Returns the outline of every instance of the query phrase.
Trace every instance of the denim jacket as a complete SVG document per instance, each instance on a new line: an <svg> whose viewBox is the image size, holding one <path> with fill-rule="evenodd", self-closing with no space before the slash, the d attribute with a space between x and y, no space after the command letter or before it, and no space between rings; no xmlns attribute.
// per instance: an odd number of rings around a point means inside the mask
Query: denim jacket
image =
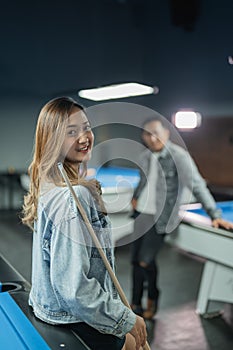
<svg viewBox="0 0 233 350"><path fill-rule="evenodd" d="M192 158L186 150L170 141L168 141L160 153L158 159L158 174L156 186L156 204L155 225L157 233L172 233L181 219L178 215L184 190L186 187L193 194L197 201L201 203L209 216L213 219L221 217L221 211L216 208L216 204L206 185L206 183L200 174ZM151 151L147 149L140 155L140 180L133 196L136 200L140 195L146 183L150 165L150 158ZM186 198L187 203L192 198Z"/></svg>
<svg viewBox="0 0 233 350"><path fill-rule="evenodd" d="M122 303L101 258L97 249L93 245L88 230L77 209L69 190L65 187L55 187L40 197L38 207L38 216L33 235L32 270L32 286L29 297L29 305L31 305L36 316L47 323L60 324L84 322L104 333L115 335L121 338L132 329L136 320L136 315ZM110 264L114 271L114 259L111 235L111 226L107 216L98 211L97 205L87 188L82 186L73 186L75 191L102 246Z"/></svg>

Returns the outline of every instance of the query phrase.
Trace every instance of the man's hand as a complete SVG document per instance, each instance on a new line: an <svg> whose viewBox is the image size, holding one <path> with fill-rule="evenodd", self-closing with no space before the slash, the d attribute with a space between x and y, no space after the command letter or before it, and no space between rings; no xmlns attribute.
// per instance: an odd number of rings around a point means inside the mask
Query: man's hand
<svg viewBox="0 0 233 350"><path fill-rule="evenodd" d="M137 206L137 199L133 198L131 201L131 203L133 210L136 210Z"/></svg>
<svg viewBox="0 0 233 350"><path fill-rule="evenodd" d="M218 228L223 228L228 230L233 229L233 223L226 221L220 218L212 220L212 223L213 227Z"/></svg>

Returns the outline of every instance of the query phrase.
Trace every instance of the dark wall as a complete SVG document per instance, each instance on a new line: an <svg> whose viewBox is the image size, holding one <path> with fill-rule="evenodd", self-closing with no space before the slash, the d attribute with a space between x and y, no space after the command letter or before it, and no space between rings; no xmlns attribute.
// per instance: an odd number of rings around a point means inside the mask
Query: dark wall
<svg viewBox="0 0 233 350"><path fill-rule="evenodd" d="M222 186L233 187L233 117L225 118L220 116L209 119L204 117L201 127L189 132L182 132L181 135L187 147L197 163L201 173L207 181L207 183L218 186Z"/></svg>
<svg viewBox="0 0 233 350"><path fill-rule="evenodd" d="M39 108L51 98L63 94L78 98L77 93L79 89L126 81L136 81L159 87L159 94L126 99L121 101L149 107L157 111L170 120L171 114L182 108L192 108L200 112L204 117L203 126L191 133L181 135L197 161L204 176L211 182L222 184L232 184L232 147L228 141L231 136L233 113L233 66L228 63L228 56L233 54L232 48L233 26L233 0L222 0L220 5L218 0L173 0L169 1L153 0L127 0L45 1L13 1L1 3L0 20L0 124L0 171L6 171L8 167L13 167L17 170L26 169L30 161L33 145L33 136ZM80 99L78 101L88 107L96 103ZM129 115L126 120L132 124L135 117ZM113 124L117 119L113 117L109 119ZM219 170L215 169L219 163Z"/></svg>

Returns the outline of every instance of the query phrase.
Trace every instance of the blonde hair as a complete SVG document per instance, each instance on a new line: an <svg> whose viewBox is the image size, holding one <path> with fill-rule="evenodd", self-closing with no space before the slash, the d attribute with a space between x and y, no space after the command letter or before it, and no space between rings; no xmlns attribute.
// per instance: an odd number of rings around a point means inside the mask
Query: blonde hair
<svg viewBox="0 0 233 350"><path fill-rule="evenodd" d="M74 107L84 111L83 107L69 97L59 97L48 102L41 110L38 119L35 137L34 156L28 170L30 178L30 186L29 191L26 196L25 194L21 221L32 229L34 222L37 218L37 208L41 187L44 182L53 183L57 186L63 186L65 185L57 166L58 161L62 161L65 169L72 185L81 184L88 187L94 197L100 205L104 213L106 213L103 203L100 196L101 192L100 184L95 180L85 180L87 169L87 163L83 161L81 171L76 172L66 159L61 159L61 151L65 136L65 133L69 116L72 114Z"/></svg>

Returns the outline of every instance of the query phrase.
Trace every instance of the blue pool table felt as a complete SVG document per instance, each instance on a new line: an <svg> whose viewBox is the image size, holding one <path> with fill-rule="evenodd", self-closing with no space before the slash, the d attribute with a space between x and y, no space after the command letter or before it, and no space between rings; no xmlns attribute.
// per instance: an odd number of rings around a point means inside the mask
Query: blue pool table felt
<svg viewBox="0 0 233 350"><path fill-rule="evenodd" d="M221 209L222 213L222 218L228 221L229 221L233 222L233 201L227 201L225 202L218 202L217 205L218 208ZM193 209L188 209L187 211L192 213L200 215L206 217L208 217L208 215L204 209L202 208L197 208Z"/></svg>
<svg viewBox="0 0 233 350"><path fill-rule="evenodd" d="M90 169L95 173L88 176L91 178L95 178L100 182L102 187L104 188L111 187L131 187L135 188L137 185L139 181L139 170L134 168L114 167L102 167L98 168Z"/></svg>

